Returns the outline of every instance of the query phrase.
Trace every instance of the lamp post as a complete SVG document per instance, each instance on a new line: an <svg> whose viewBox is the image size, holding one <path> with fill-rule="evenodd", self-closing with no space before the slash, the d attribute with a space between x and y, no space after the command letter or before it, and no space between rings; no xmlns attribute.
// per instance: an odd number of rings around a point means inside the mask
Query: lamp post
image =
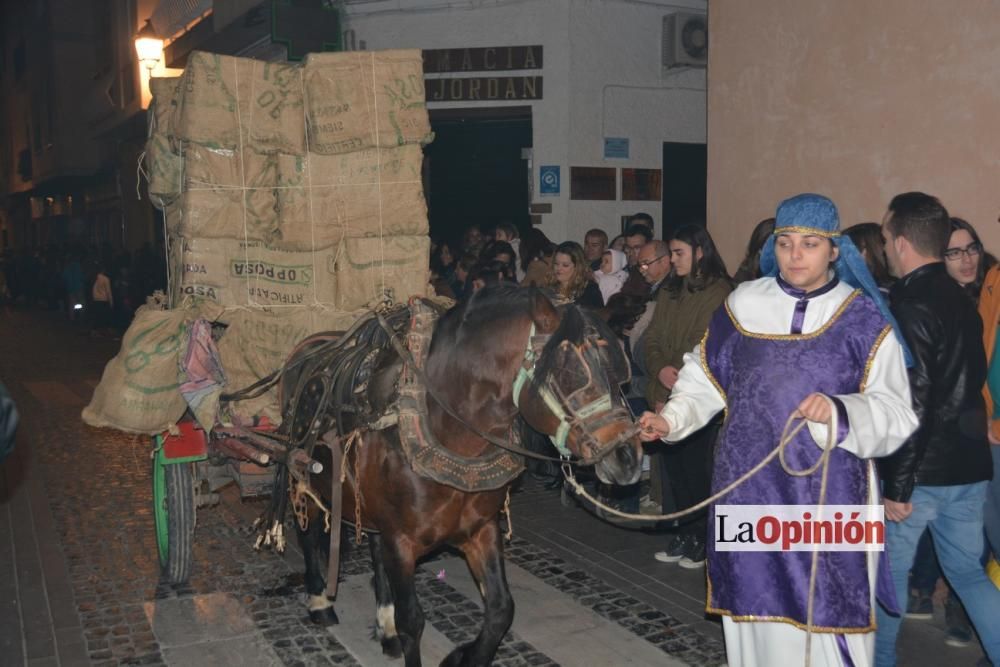
<svg viewBox="0 0 1000 667"><path fill-rule="evenodd" d="M152 26L148 18L142 28L135 36L135 47L138 59L146 72L140 72L141 84L142 107L147 108L151 99L151 94L149 88L149 81L154 70L160 63L163 57L163 42Z"/></svg>

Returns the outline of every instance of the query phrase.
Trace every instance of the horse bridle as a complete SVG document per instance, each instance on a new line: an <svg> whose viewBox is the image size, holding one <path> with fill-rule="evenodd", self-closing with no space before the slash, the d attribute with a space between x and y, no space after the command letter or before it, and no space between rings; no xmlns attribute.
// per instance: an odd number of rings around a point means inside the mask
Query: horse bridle
<svg viewBox="0 0 1000 667"><path fill-rule="evenodd" d="M639 427L629 428L616 438L602 445L591 434L604 426L631 417L624 407L614 407L610 394L605 393L590 399L586 398L594 387L592 371L585 358L588 351L606 343L596 340L596 336L587 336L581 345L575 345L565 340L559 345L565 348L572 347L587 374L587 384L566 395L560 386L549 377L535 388L545 404L559 421L557 432L549 437L563 460L568 460L572 455L566 444L570 434L574 433L582 455L588 449L589 455L580 457L582 465L591 465L599 461L618 446L635 435ZM537 333L536 325L532 321L521 366L513 384L513 403L519 408L520 395L527 384L534 383L536 366L551 335Z"/></svg>

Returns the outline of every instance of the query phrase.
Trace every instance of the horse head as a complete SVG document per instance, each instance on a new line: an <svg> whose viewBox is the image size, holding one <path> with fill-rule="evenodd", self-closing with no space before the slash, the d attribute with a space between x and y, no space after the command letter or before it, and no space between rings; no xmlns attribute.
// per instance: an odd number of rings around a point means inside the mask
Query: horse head
<svg viewBox="0 0 1000 667"><path fill-rule="evenodd" d="M573 304L557 307L541 292L535 298L522 364L515 381L513 398L527 424L549 437L564 458L575 458L585 465L595 465L595 472L602 482L622 485L635 483L640 476L642 453L635 426L622 397L621 386L630 380L630 366L621 343L599 317Z"/></svg>
<svg viewBox="0 0 1000 667"><path fill-rule="evenodd" d="M557 307L542 290L502 286L483 289L442 316L434 332L427 361L427 372L432 390L462 418L454 419L432 401L427 404L432 431L445 446L469 456L478 454L485 445L468 427L500 437L509 436L517 412L533 428L550 437L565 459L575 458L587 465L595 465L600 480L623 485L636 482L641 472L641 446L636 436L637 430L624 404L619 385L629 380L629 365L619 340L599 318L571 304Z"/></svg>

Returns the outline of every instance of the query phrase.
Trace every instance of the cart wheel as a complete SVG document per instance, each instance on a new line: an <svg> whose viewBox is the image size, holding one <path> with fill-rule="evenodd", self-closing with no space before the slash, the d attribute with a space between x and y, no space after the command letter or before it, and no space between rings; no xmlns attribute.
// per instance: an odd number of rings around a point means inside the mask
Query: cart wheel
<svg viewBox="0 0 1000 667"><path fill-rule="evenodd" d="M189 577L192 563L192 547L195 522L195 512L192 463L171 464L164 460L162 449L157 449L154 457L153 484L154 512L158 553L163 574L170 583L177 584L186 582Z"/></svg>

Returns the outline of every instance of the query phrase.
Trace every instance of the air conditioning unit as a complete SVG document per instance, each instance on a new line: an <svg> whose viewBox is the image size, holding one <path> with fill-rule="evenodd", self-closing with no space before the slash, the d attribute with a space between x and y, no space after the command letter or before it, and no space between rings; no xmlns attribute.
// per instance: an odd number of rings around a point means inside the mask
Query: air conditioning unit
<svg viewBox="0 0 1000 667"><path fill-rule="evenodd" d="M708 50L708 27L706 14L677 12L664 16L663 21L662 46L662 67L703 67L707 66Z"/></svg>

